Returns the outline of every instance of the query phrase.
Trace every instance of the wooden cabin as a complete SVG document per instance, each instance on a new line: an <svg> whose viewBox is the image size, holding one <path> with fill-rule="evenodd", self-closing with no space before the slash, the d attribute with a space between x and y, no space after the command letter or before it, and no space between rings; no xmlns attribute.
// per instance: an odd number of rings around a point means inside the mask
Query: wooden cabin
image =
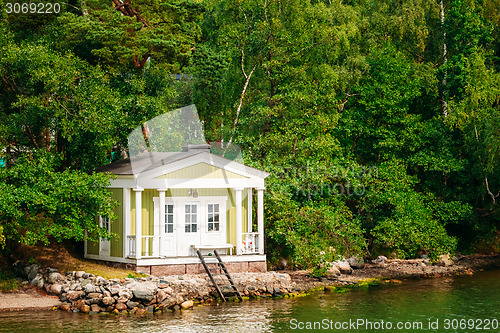
<svg viewBox="0 0 500 333"><path fill-rule="evenodd" d="M189 145L181 152L144 153L135 159L127 159L100 167L98 171L114 174L117 178L110 180L109 193L119 204L114 210L118 218L112 221L99 217L101 225L119 236L115 238L85 243L85 257L120 264L152 275L189 274L199 274L204 272L196 253L198 249L205 255L211 255L217 250L231 272L266 272L266 256L264 252L264 180L270 174L211 153L209 145Z"/></svg>

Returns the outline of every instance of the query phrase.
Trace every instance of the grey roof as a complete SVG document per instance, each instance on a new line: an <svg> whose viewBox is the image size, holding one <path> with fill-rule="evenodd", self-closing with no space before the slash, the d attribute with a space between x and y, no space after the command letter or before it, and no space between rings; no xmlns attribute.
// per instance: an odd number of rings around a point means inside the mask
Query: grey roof
<svg viewBox="0 0 500 333"><path fill-rule="evenodd" d="M210 154L213 158L218 160L223 163L237 163L242 166L248 171L254 174L266 178L269 174L256 168L250 167L238 162L210 153L198 150L191 150L193 151L173 152L147 152L140 155L139 157L129 158L105 165L98 168L94 171L105 173L109 172L116 175L136 175L154 169L163 165L167 165L198 154Z"/></svg>

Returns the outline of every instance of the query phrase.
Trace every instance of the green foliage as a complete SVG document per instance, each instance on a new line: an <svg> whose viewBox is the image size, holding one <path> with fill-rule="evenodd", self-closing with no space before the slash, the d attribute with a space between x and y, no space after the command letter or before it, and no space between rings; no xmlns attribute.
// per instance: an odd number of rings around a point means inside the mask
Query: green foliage
<svg viewBox="0 0 500 333"><path fill-rule="evenodd" d="M0 168L0 192L4 194L0 198L0 224L3 228L3 235L10 239L28 244L35 244L39 242L48 243L50 238L54 237L57 241L73 238L77 240L96 240L100 237L110 237L109 232L101 228L96 221L96 215L114 217L112 209L114 205L105 187L109 184L109 176L102 174L89 174L75 170L57 171L61 160L42 151L19 157L11 168Z"/></svg>
<svg viewBox="0 0 500 333"><path fill-rule="evenodd" d="M270 254L287 254L297 264L305 268L310 268L320 275L328 268L328 263L336 260L343 255L349 256L362 253L365 247L365 242L359 221L353 218L347 207L339 202L324 202L319 204L299 206L296 202L287 198L281 193L273 191L267 198L269 207L268 218L274 222L268 228L268 248L272 248L276 251Z"/></svg>

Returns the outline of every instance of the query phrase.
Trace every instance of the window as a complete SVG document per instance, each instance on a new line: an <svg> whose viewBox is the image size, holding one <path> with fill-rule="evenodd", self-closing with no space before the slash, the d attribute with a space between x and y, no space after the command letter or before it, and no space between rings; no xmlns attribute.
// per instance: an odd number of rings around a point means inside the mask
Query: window
<svg viewBox="0 0 500 333"><path fill-rule="evenodd" d="M110 219L107 217L100 216L100 223L101 227L107 230L108 231L110 231Z"/></svg>
<svg viewBox="0 0 500 333"><path fill-rule="evenodd" d="M208 231L219 231L220 224L219 226L220 219L219 214L219 204L208 204Z"/></svg>
<svg viewBox="0 0 500 333"><path fill-rule="evenodd" d="M185 232L188 233L193 232L197 232L197 205L187 204L185 206Z"/></svg>
<svg viewBox="0 0 500 333"><path fill-rule="evenodd" d="M173 233L174 219L173 210L173 206L172 204L169 204L165 205L165 233Z"/></svg>

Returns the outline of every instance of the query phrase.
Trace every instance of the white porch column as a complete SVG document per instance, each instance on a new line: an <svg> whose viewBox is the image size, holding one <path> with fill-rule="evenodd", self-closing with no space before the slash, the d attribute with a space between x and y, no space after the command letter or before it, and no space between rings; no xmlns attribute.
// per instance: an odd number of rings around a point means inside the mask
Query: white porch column
<svg viewBox="0 0 500 333"><path fill-rule="evenodd" d="M163 242L165 231L165 193L168 189L159 189L159 204L158 233L159 237L155 238L158 245L159 252L159 256L164 256L164 250L162 242Z"/></svg>
<svg viewBox="0 0 500 333"><path fill-rule="evenodd" d="M131 192L130 188L123 188L123 258L127 258L129 254L130 249L128 247L128 237L131 232L130 223L131 215L130 217L131 211Z"/></svg>
<svg viewBox="0 0 500 333"><path fill-rule="evenodd" d="M235 188L236 214L236 255L241 255L242 253L242 192L245 188Z"/></svg>
<svg viewBox="0 0 500 333"><path fill-rule="evenodd" d="M264 211L263 196L263 192L266 188L257 188L257 197L258 205L257 210L258 220L259 246L258 244L260 254L264 254Z"/></svg>
<svg viewBox="0 0 500 333"><path fill-rule="evenodd" d="M135 234L136 256L135 254L136 259L140 259L142 254L142 194L143 188L134 188L135 194Z"/></svg>
<svg viewBox="0 0 500 333"><path fill-rule="evenodd" d="M248 233L252 233L253 232L252 227L253 222L252 217L252 200L253 190L252 188L248 188L247 199L247 209L248 207L247 216L248 216L247 221L247 225Z"/></svg>

